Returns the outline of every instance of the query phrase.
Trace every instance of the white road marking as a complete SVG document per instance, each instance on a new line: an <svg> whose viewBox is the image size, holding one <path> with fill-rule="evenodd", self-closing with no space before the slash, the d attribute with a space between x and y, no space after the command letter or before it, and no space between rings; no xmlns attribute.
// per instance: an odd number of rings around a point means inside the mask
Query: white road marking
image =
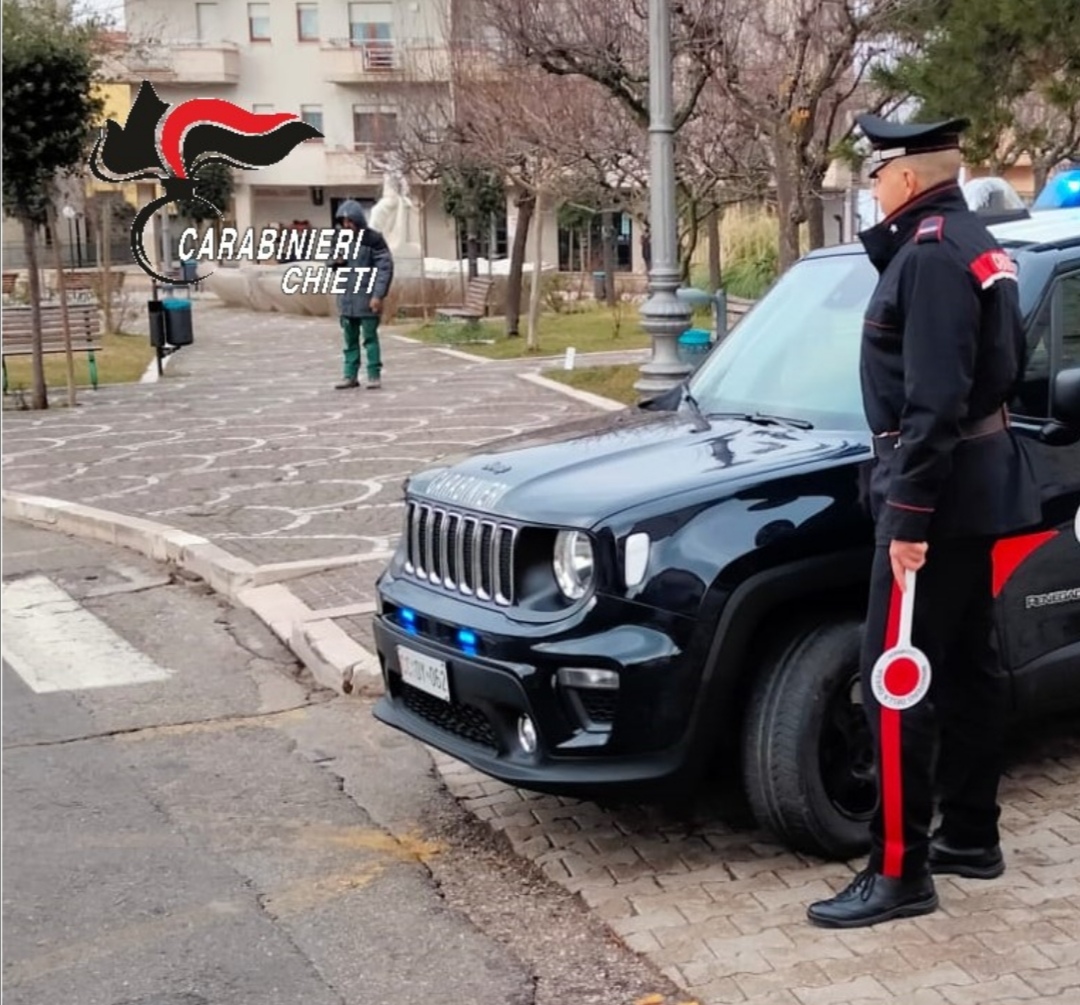
<svg viewBox="0 0 1080 1005"><path fill-rule="evenodd" d="M36 693L42 693L118 686L166 680L173 674L139 651L47 577L35 575L3 583L2 591L2 635L0 655Z"/></svg>

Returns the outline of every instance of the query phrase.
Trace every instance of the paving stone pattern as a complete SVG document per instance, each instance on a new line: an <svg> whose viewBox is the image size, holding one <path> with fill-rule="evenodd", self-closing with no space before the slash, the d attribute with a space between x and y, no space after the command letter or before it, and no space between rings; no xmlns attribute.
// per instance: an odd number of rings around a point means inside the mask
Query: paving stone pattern
<svg viewBox="0 0 1080 1005"><path fill-rule="evenodd" d="M498 437L596 412L589 406L516 378L514 374L539 364L471 362L384 335L384 389L334 391L341 372L340 331L334 320L247 312L198 301L194 309L195 343L169 360L165 378L158 382L81 391L75 412L63 406L64 393L53 393L54 407L44 413L5 410L3 473L6 487L156 520L204 536L237 556L259 564L388 551L396 543L402 519L401 484L405 477L438 456L472 448Z"/></svg>
<svg viewBox="0 0 1080 1005"><path fill-rule="evenodd" d="M375 580L401 529L401 479L435 458L526 429L595 413L592 407L515 377L551 361L474 362L386 334L384 390L333 391L340 374L339 331L334 320L249 313L202 301L195 304L195 345L176 354L161 382L82 391L76 411L62 407L63 393L47 413L4 411L3 478L6 489L59 498L158 521L198 534L256 565L350 556L354 564L287 581L290 590L316 611L372 602ZM855 1005L896 1001L911 1005L978 1005L1043 1002L1080 1003L1080 742L1074 725L1016 754L1004 790L1003 834L1010 868L997 881L940 880L943 908L933 916L850 932L815 930L803 919L806 903L843 887L859 864L824 863L785 851L760 833L721 822L721 815L706 811L687 824L646 807L605 808L595 804L528 793L493 781L442 755L435 756L453 793L553 879L579 894L628 944L654 961L702 1005ZM371 646L370 615L346 613L335 621L364 646ZM642 359L642 353L626 353L603 360Z"/></svg>
<svg viewBox="0 0 1080 1005"><path fill-rule="evenodd" d="M723 824L719 815L706 810L691 821L679 821L652 807L605 808L592 803L531 793L499 783L444 755L435 754L452 793L555 881L580 895L630 946L649 957L702 1005L858 1005L891 1002L918 1005L975 1005L1080 1001L1080 722L1057 727L1052 735L1013 750L1003 793L1002 833L1009 866L1004 876L992 882L939 877L940 911L932 915L848 932L818 929L805 922L806 904L843 888L862 863L827 863L783 849L760 832Z"/></svg>

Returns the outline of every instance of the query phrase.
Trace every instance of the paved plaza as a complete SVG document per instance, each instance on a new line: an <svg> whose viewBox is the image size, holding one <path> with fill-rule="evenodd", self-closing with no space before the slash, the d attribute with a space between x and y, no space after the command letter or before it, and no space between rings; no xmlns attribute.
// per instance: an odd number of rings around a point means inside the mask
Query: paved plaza
<svg viewBox="0 0 1080 1005"><path fill-rule="evenodd" d="M552 361L481 362L385 333L383 390L334 391L340 372L340 334L335 320L229 310L208 297L195 303L195 344L174 355L161 381L80 391L78 408L66 409L62 390L46 413L4 410L3 475L5 515L52 522L63 530L106 526L121 544L158 524L164 555L213 556L215 573L287 640L302 639L297 655L335 665L335 653L368 652L358 691L378 690L369 649L375 578L394 548L403 518L401 481L433 459L526 430L597 414L596 406L520 377ZM759 832L724 821L706 805L688 820L648 807L609 807L523 792L488 779L439 754L434 758L450 791L552 879L578 894L626 943L655 962L700 1005L849 1005L884 1002L960 1005L1019 1002L1080 1002L1080 742L1075 724L1066 724L1013 750L1002 818L1009 869L998 881L939 880L942 909L934 915L846 933L814 929L804 921L805 904L842 887L859 864L825 863L785 851ZM369 715L367 699L360 697L355 713Z"/></svg>

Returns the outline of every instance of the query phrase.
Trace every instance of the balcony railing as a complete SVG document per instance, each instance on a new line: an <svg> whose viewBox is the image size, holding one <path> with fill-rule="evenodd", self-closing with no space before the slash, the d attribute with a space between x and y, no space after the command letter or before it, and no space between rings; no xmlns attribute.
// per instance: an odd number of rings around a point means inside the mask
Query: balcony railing
<svg viewBox="0 0 1080 1005"><path fill-rule="evenodd" d="M223 40L215 41L180 39L171 39L133 46L123 59L128 81L135 82L143 80L180 85L237 84L240 76L240 57L238 44Z"/></svg>
<svg viewBox="0 0 1080 1005"><path fill-rule="evenodd" d="M337 83L360 83L392 80L417 82L446 79L449 71L449 50L432 39L365 40L359 41L339 38L329 40L321 47L326 80Z"/></svg>
<svg viewBox="0 0 1080 1005"><path fill-rule="evenodd" d="M384 171L384 161L375 147L361 144L328 145L325 149L325 185L369 185L381 183Z"/></svg>

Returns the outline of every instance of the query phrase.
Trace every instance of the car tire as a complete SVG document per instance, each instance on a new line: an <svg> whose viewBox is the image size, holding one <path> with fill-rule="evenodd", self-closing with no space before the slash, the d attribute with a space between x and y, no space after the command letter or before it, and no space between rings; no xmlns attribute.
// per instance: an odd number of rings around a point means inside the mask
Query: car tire
<svg viewBox="0 0 1080 1005"><path fill-rule="evenodd" d="M864 853L869 847L868 823L877 799L871 734L862 707L857 674L862 631L860 621L851 619L824 624L804 625L790 632L763 660L749 700L743 738L743 776L747 799L757 822L792 849L835 860L846 860Z"/></svg>

